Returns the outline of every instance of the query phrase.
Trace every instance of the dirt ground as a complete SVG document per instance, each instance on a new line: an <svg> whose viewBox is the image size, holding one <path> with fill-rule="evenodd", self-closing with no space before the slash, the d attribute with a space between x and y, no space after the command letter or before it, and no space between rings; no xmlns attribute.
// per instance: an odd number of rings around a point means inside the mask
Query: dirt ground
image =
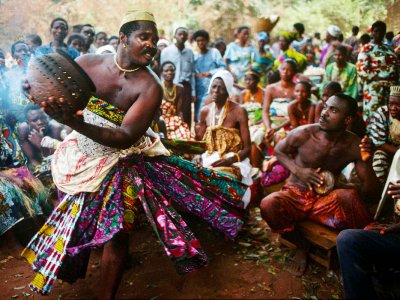
<svg viewBox="0 0 400 300"><path fill-rule="evenodd" d="M130 246L131 262L127 265L117 297L119 299L231 299L235 298L250 299L340 299L342 295L337 273L332 271L328 272L322 267L310 262L303 277L295 277L284 270L285 260L291 250L279 246L279 238L270 232L260 217L257 209L253 209L248 224L238 239L234 242L226 240L219 234L210 229L206 224L191 217L185 218L205 249L210 261L207 267L185 276L181 276L176 273L149 226L142 226L131 235ZM6 255L3 249L0 253L0 299L32 298L37 299L99 299L97 293L100 282L100 269L101 248L92 253L86 278L72 285L59 281L54 287L50 296L44 297L36 295L28 288L28 284L33 277L33 272L25 261Z"/></svg>

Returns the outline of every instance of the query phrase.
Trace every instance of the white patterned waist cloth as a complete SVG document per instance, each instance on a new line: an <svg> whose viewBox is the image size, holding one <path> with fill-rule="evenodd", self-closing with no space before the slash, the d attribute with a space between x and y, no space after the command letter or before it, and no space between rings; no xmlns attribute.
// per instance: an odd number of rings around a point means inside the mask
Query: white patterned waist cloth
<svg viewBox="0 0 400 300"><path fill-rule="evenodd" d="M68 135L55 152L52 159L51 166L53 180L58 189L65 193L72 195L82 192L95 192L99 190L102 181L119 159L126 156L134 154L142 154L148 156L170 155L170 152L163 146L158 135L149 128L144 136L140 138L138 142L129 148L122 150L102 145L83 135L75 131ZM84 111L84 119L86 123L93 124L105 128L117 128L118 126L86 109Z"/></svg>

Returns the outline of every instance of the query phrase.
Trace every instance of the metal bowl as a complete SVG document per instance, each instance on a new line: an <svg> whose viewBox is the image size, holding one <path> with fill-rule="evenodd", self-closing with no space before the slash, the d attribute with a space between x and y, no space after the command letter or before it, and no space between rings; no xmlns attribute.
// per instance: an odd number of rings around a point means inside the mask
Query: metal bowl
<svg viewBox="0 0 400 300"><path fill-rule="evenodd" d="M319 173L323 178L323 184L320 186L314 186L314 188L315 192L321 195L325 195L332 191L334 187L335 183L335 178L333 174L329 171L323 171Z"/></svg>

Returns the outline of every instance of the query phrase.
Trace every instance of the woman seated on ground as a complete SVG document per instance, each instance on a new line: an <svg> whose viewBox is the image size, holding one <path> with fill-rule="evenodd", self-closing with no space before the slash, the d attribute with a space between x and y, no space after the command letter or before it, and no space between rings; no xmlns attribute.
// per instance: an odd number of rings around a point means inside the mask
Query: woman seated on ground
<svg viewBox="0 0 400 300"><path fill-rule="evenodd" d="M162 112L162 117L165 123L167 131L168 138L173 139L180 139L189 140L194 139L194 134L190 130L188 124L183 121L182 116L182 102L183 100L182 95L183 87L180 85L174 84L173 81L175 74L176 67L172 62L168 61L161 64L161 72L163 80L162 84L163 90L163 98L161 106Z"/></svg>
<svg viewBox="0 0 400 300"><path fill-rule="evenodd" d="M307 82L301 81L296 84L295 89L295 101L290 104L288 108L288 113L290 121L291 127L293 129L299 126L314 123L315 115L315 105L311 102L310 98L311 94L311 85Z"/></svg>
<svg viewBox="0 0 400 300"><path fill-rule="evenodd" d="M27 167L23 164L25 160L17 150L18 142L14 140L15 143L11 143L7 137L10 131L7 125L6 126L0 118L0 238L4 243L3 245L7 247L9 254L17 257L23 248L17 239L15 232L15 225L28 218L35 217L50 213L52 208L50 204L46 202L47 194L47 190L39 180L31 174Z"/></svg>

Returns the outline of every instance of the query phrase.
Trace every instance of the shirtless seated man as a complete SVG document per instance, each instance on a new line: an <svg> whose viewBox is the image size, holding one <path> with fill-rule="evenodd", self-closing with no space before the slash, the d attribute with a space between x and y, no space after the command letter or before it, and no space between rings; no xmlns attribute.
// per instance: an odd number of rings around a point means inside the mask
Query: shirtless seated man
<svg viewBox="0 0 400 300"><path fill-rule="evenodd" d="M370 199L378 198L381 188L378 180L372 168L372 159L362 160L360 150L360 143L362 149L371 146L366 141L362 142L356 135L346 130L346 126L350 123L357 110L357 102L349 96L342 94L338 94L328 99L324 106L319 123L302 126L295 129L275 147L275 154L281 163L290 170L291 174L286 185L278 192L272 193L262 200L260 207L262 216L273 231L283 234L297 245L297 251L293 258L289 260L288 270L295 275L302 275L306 268L306 258L309 245L301 234L294 228L297 222L308 219L329 227L341 230L349 228L363 228L371 221L369 212L362 200L365 194ZM329 171L337 178L343 169L351 162L355 162L355 169L362 183L360 192L349 186L344 186L333 190L324 196L318 195L313 187L321 186L324 182L319 170Z"/></svg>

